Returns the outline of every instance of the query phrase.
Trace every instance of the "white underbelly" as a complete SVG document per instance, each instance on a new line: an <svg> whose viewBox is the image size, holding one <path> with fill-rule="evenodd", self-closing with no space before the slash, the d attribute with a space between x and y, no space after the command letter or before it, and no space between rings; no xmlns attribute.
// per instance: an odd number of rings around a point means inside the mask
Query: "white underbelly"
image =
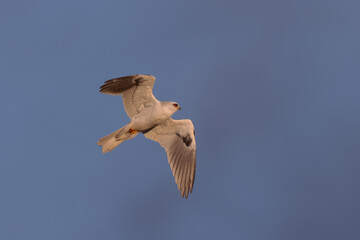
<svg viewBox="0 0 360 240"><path fill-rule="evenodd" d="M159 124L165 120L169 118L170 117L164 116L161 114L156 114L155 112L151 112L147 111L148 112L143 111L145 112L141 112L133 117L130 122L130 126L129 127L135 130L139 131L143 131L151 128L154 127Z"/></svg>

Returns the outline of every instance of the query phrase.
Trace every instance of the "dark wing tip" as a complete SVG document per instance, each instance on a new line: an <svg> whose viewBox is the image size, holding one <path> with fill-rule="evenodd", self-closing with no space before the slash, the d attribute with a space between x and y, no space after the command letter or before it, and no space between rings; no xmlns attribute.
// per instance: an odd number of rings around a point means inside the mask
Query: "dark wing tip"
<svg viewBox="0 0 360 240"><path fill-rule="evenodd" d="M136 85L136 81L135 83L136 77L139 75L129 75L131 76L127 76L118 78L111 79L106 81L105 82L100 88L99 92L109 94L120 94L125 91L128 90Z"/></svg>
<svg viewBox="0 0 360 240"><path fill-rule="evenodd" d="M111 79L106 81L105 82L100 88L99 92L108 94L113 95L118 95L125 91L130 89L137 85L137 86L142 85L150 80L151 81L155 81L155 77L151 75L147 75L137 74L136 75L132 75L116 78Z"/></svg>

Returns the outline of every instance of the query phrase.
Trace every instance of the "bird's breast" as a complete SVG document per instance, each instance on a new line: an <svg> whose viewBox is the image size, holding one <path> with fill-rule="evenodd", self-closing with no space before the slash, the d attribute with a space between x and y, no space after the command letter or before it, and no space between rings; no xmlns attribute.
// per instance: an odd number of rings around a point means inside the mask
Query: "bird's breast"
<svg viewBox="0 0 360 240"><path fill-rule="evenodd" d="M137 130L140 131L144 131L148 129L152 128L160 124L164 121L170 118L166 115L159 111L155 108L152 109L144 109L143 111L136 115L132 118L130 123L132 128Z"/></svg>

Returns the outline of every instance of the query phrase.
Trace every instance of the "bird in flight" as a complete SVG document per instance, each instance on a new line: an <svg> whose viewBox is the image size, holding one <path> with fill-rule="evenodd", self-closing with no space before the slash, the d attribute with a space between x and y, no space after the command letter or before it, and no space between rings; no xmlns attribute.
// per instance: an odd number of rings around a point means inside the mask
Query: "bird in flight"
<svg viewBox="0 0 360 240"><path fill-rule="evenodd" d="M100 92L111 95L122 95L125 110L130 119L130 122L118 130L100 139L97 144L102 146L102 152L105 153L111 151L126 140L132 139L141 132L145 137L157 142L166 150L168 159L174 178L182 197L188 198L188 194L192 192L195 177L196 161L196 152L195 131L191 119L175 120L171 118L174 113L181 109L178 103L171 101L160 101L155 98L152 91L154 83L156 79L154 76L137 74L108 80L100 87Z"/></svg>

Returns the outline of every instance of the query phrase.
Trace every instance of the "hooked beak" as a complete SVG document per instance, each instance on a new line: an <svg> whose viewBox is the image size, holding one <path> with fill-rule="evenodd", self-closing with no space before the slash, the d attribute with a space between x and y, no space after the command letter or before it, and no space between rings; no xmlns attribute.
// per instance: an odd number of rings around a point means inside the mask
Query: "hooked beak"
<svg viewBox="0 0 360 240"><path fill-rule="evenodd" d="M179 105L178 110L181 110L181 107Z"/></svg>

